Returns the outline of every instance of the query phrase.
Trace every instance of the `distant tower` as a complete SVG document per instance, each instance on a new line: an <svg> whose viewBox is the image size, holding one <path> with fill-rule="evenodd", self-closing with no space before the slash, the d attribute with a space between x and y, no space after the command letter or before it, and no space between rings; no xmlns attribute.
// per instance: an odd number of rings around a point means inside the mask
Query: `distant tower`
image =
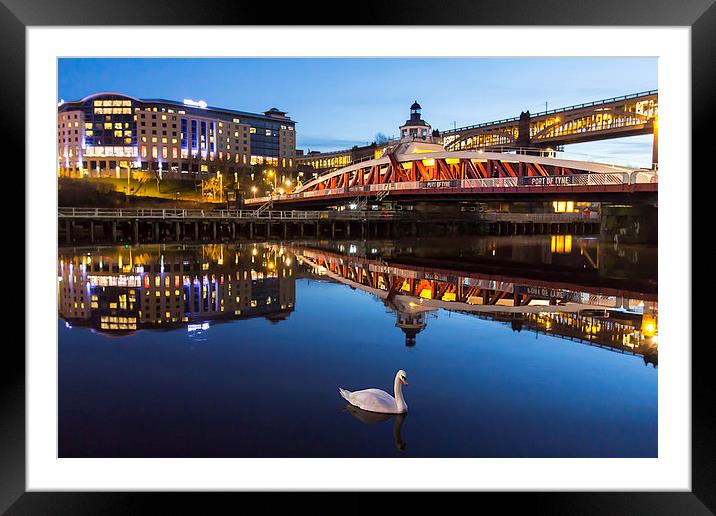
<svg viewBox="0 0 716 516"><path fill-rule="evenodd" d="M410 118L406 121L404 125L400 126L400 130L401 140L429 140L431 135L431 126L424 121L421 117L421 105L416 101L410 106Z"/></svg>

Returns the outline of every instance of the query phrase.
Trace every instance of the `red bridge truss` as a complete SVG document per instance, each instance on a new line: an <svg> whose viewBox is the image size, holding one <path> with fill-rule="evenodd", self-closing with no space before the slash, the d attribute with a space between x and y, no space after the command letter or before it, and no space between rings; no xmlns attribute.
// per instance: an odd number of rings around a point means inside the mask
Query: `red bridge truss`
<svg viewBox="0 0 716 516"><path fill-rule="evenodd" d="M657 192L658 176L655 171L595 163L523 154L470 151L448 151L436 144L408 142L386 150L382 157L353 164L325 174L301 186L291 193L246 200L247 205L261 205L266 203L323 202L342 198L374 195L382 199L385 195L422 197L437 194L479 195L486 193L543 193L560 191L574 193L612 193Z"/></svg>

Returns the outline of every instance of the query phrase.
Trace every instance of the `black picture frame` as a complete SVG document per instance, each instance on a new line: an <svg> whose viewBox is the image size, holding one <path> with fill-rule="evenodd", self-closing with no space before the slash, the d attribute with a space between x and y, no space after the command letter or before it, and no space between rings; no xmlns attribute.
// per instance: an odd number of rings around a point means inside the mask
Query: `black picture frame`
<svg viewBox="0 0 716 516"><path fill-rule="evenodd" d="M186 0L128 0L104 4L87 0L0 0L0 57L3 88L0 103L3 120L3 140L11 149L25 149L25 30L27 26L114 25L243 25L269 22L274 25L342 25L470 25L687 26L691 28L692 113L693 170L707 160L715 112L716 72L716 7L713 0L687 0L667 2L648 0L606 0L582 4L567 0L507 0L434 2L423 0L391 4L372 0L343 6L340 17L337 3L279 5L259 2L190 2ZM0 511L9 515L30 514L132 514L151 511L152 506L161 506L163 514L177 510L210 513L239 497L257 498L246 493L118 493L26 492L25 389L25 349L18 338L5 338L0 366L3 382L0 401ZM710 371L709 342L700 342L706 346L692 346L692 488L691 492L475 493L481 503L498 502L502 510L516 509L547 514L714 514L716 510L716 453L713 403L709 396L713 383ZM352 496L347 510L373 510L375 502L373 495ZM292 494L287 501L294 508L304 503L316 504L307 494ZM424 500L422 493L401 497L400 507ZM25 171L25 191L30 192L34 180L31 171ZM14 167L25 169L24 152L17 152ZM24 232L14 237L18 247L25 237ZM685 350L690 343L691 335L684 335ZM272 499L271 512L277 512ZM25 313L25 324L31 323Z"/></svg>

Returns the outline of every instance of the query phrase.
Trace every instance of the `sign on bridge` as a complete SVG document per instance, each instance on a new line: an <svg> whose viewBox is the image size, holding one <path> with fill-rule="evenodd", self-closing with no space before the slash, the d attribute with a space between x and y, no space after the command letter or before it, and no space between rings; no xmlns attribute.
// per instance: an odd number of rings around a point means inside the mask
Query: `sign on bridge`
<svg viewBox="0 0 716 516"><path fill-rule="evenodd" d="M439 189L459 187L461 186L461 180L430 180L428 181L421 181L419 184L421 189Z"/></svg>
<svg viewBox="0 0 716 516"><path fill-rule="evenodd" d="M574 177L576 176L526 176L519 178L519 184L527 186L539 186L562 185L566 185L575 184Z"/></svg>

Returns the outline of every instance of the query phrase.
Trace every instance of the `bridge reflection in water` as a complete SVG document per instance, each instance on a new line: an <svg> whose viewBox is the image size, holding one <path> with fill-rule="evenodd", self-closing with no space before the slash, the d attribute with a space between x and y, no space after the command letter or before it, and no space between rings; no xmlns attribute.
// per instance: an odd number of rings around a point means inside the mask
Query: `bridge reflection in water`
<svg viewBox="0 0 716 516"><path fill-rule="evenodd" d="M508 324L516 331L530 330L616 351L641 355L646 363L658 364L658 306L654 278L649 277L646 256L642 257L642 278L634 277L624 285L623 273L629 269L625 250L611 245L610 253L594 239L576 239L574 253L580 263L570 263L563 258L552 260L554 254L565 254L566 248L554 242L557 237L517 239L502 238L478 239L483 251L487 250L493 260L448 262L438 259L416 259L416 249L410 249L410 257L395 249L383 250L383 255L395 255L386 261L376 247L366 251L374 256L359 256L358 246L334 245L335 251L291 244L286 247L300 262L308 265L312 273L369 293L378 298L395 317L395 325L404 332L406 346L414 346L419 333L427 327L429 318L441 310L463 313ZM531 241L535 251L542 252L542 260L532 260L532 271L524 262L524 240ZM512 259L494 259L498 248L503 248L513 242ZM579 270L586 266L605 275L586 275ZM639 248L632 248L630 258L638 263ZM426 246L433 253L441 254L440 247ZM597 261L601 258L605 270L599 271Z"/></svg>
<svg viewBox="0 0 716 516"><path fill-rule="evenodd" d="M483 238L452 244L449 256L443 247L427 242L422 247L412 242L406 249L398 243L318 244L301 242L274 244L146 246L60 249L58 263L58 311L68 326L86 326L109 336L123 336L141 329L166 329L184 327L198 335L213 323L261 316L275 323L287 319L296 307L296 278L328 279L369 293L382 302L395 318L395 325L403 331L406 345L415 346L418 335L440 310L466 314L508 325L515 331L532 331L624 353L636 354L655 367L658 362L658 310L655 279L649 276L649 251L602 246L592 239L575 237L568 245L549 236L520 239L501 237ZM641 276L634 272L638 264Z"/></svg>

